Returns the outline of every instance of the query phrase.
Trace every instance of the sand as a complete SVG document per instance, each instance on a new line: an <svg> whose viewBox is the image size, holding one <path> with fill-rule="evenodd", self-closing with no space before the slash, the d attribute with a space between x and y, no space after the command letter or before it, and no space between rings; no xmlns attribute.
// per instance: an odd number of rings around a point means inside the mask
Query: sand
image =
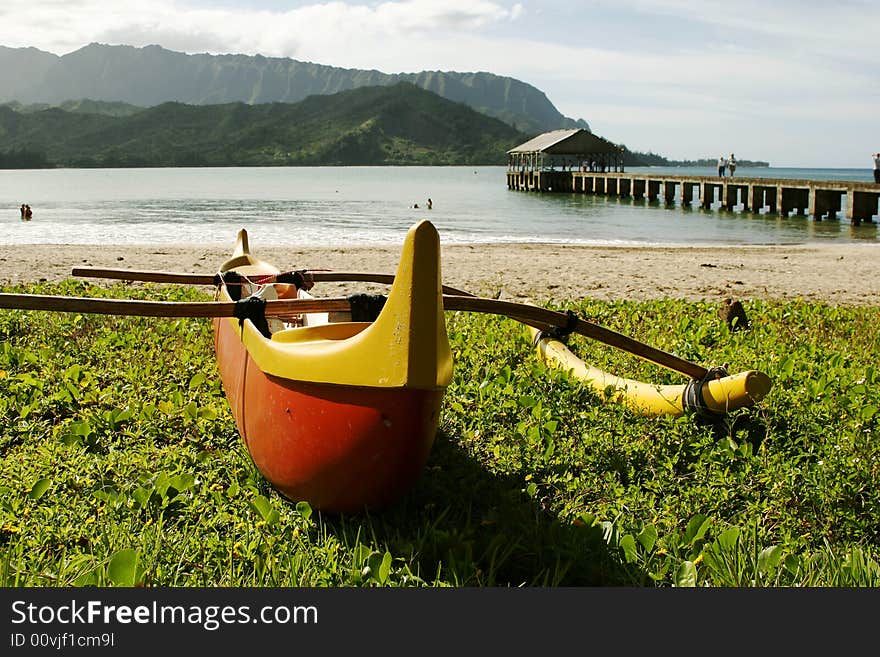
<svg viewBox="0 0 880 657"><path fill-rule="evenodd" d="M478 294L534 303L589 298L605 300L671 298L717 301L727 298L745 300L753 298L823 301L835 305L875 305L880 297L880 245L855 243L784 246L712 247L590 247L537 244L529 245L447 245L442 247L443 283ZM212 246L116 245L0 245L0 283L56 281L69 277L72 267L87 266L203 273L214 273L230 249ZM399 253L399 247L307 248L298 247L270 248L251 243L252 253L284 270L309 268L341 271L393 273ZM375 289L361 284L322 284L312 292L321 296Z"/></svg>

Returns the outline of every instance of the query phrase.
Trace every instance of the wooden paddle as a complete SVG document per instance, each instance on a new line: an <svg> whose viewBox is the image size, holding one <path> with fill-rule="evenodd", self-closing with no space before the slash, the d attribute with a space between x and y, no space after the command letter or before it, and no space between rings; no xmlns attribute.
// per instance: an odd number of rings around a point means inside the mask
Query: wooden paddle
<svg viewBox="0 0 880 657"><path fill-rule="evenodd" d="M159 317L235 317L236 302L177 302L101 299L44 295L0 293L0 308L13 309ZM444 295L443 302L445 311L466 311L504 315L536 328L545 329L552 326L565 327L570 323L569 315L535 306L474 296ZM706 368L645 344L627 336L578 318L571 328L573 332L591 338L692 378L701 379L707 375ZM350 311L350 302L344 297L318 299L267 300L265 308L265 315L280 317L318 312Z"/></svg>

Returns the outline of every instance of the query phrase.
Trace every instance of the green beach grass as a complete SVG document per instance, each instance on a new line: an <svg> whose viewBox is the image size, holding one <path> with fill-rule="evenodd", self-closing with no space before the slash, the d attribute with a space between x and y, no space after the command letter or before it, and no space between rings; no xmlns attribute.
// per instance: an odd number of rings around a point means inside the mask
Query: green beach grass
<svg viewBox="0 0 880 657"><path fill-rule="evenodd" d="M752 323L750 330L731 332L711 304L662 299L649 302L576 301L564 306L597 323L706 366L728 363L731 373L754 368L769 374L774 386L765 401L713 423L695 416L647 418L601 398L564 374L540 365L517 322L494 316L446 313L456 366L434 447L419 483L399 503L380 513L330 517L280 498L256 472L238 436L216 372L209 321L0 311L0 585L45 587L97 585L185 587L298 586L574 586L847 587L880 585L880 374L879 307L837 307L801 302L744 301ZM196 289L155 286L103 286L69 281L3 288L7 292L201 301L209 297ZM682 383L680 376L594 342L573 336L570 346L589 362L620 375L661 383Z"/></svg>

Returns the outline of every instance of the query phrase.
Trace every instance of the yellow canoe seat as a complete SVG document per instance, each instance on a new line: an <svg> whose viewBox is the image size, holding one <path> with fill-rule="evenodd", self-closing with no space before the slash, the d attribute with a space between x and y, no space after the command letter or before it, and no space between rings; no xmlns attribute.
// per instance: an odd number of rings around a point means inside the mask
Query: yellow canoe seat
<svg viewBox="0 0 880 657"><path fill-rule="evenodd" d="M370 322L340 322L320 325L290 328L274 333L272 337L273 342L294 343L302 343L315 341L338 340L344 340L356 335L369 326Z"/></svg>

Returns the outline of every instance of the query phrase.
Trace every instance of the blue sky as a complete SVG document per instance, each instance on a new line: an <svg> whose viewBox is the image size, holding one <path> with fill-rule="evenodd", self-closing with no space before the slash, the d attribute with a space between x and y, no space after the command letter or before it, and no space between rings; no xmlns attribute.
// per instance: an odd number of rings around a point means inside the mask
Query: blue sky
<svg viewBox="0 0 880 657"><path fill-rule="evenodd" d="M311 2L279 0L1 0L0 5L0 46L37 48L62 55L94 42L140 46L154 44L185 52L264 54L348 68L376 69L390 73L426 70L484 71L513 77L538 87L567 116L588 120L594 132L634 150L655 152L677 160L735 153L738 159L761 159L777 166L869 168L871 153L880 151L880 80L877 61L880 1L840 0L834 3L809 0L567 0L507 2L500 0L416 0Z"/></svg>

